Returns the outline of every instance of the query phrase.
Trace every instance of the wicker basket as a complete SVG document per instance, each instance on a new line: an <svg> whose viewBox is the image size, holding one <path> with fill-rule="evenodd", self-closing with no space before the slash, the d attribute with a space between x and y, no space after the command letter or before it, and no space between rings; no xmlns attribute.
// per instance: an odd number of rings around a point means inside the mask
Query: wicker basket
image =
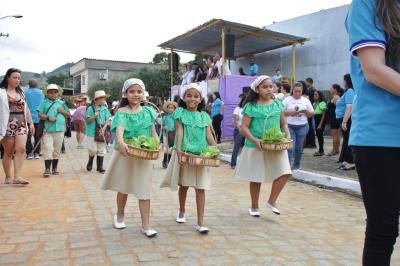
<svg viewBox="0 0 400 266"><path fill-rule="evenodd" d="M182 151L181 159L183 164L186 164L194 166L201 166L218 167L220 166L220 162L219 158L215 158L205 157L193 154L187 152L187 148L183 153ZM188 147L188 143L192 133L192 131L196 123L194 123L191 128L189 132L188 137L186 141L186 147ZM212 126L211 124L210 128L215 141L216 142L217 142L216 135Z"/></svg>
<svg viewBox="0 0 400 266"><path fill-rule="evenodd" d="M220 166L220 162L219 158L212 158L200 156L188 153L182 152L181 159L183 164L186 164L194 166L201 166L218 167Z"/></svg>
<svg viewBox="0 0 400 266"><path fill-rule="evenodd" d="M261 147L263 150L276 151L288 150L292 148L293 142L292 140L288 140L290 141L274 143L268 142L261 142Z"/></svg>
<svg viewBox="0 0 400 266"><path fill-rule="evenodd" d="M140 148L136 148L132 146L128 145L127 146L127 151L129 156L138 158L142 159L151 160L156 160L159 158L160 152L160 148L156 150L149 150Z"/></svg>

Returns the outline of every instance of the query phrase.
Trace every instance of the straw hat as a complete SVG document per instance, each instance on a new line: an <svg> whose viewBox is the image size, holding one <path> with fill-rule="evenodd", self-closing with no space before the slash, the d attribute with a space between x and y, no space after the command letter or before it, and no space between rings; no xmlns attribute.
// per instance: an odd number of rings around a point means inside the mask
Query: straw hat
<svg viewBox="0 0 400 266"><path fill-rule="evenodd" d="M104 97L105 98L109 97L110 96L106 94L105 91L101 90L97 91L96 91L94 96L94 100L96 100L96 99Z"/></svg>
<svg viewBox="0 0 400 266"><path fill-rule="evenodd" d="M178 106L178 104L176 102L172 101L166 101L163 106L163 109L166 111L169 105L173 105L175 108L175 110Z"/></svg>
<svg viewBox="0 0 400 266"><path fill-rule="evenodd" d="M62 94L62 90L58 85L54 84L49 84L44 90L44 94L47 95L48 91L51 90L57 90L60 96Z"/></svg>

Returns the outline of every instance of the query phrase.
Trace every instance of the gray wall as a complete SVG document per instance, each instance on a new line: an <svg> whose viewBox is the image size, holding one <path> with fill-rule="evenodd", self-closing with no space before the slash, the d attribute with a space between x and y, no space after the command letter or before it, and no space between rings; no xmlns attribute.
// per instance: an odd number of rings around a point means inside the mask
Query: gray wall
<svg viewBox="0 0 400 266"><path fill-rule="evenodd" d="M342 86L342 79L344 74L348 73L350 55L348 47L348 37L344 25L349 6L345 5L339 7L321 11L307 15L276 23L266 26L270 30L306 37L312 39L303 45L296 48L296 79L300 80L311 76L314 80L314 84L317 89L326 90L334 83L338 83ZM292 71L292 47L288 47L256 55L256 62L260 67L260 74L274 75L274 71L277 67L281 68L283 76L291 76ZM249 58L244 58L230 63L234 74L237 73L240 66L248 67Z"/></svg>

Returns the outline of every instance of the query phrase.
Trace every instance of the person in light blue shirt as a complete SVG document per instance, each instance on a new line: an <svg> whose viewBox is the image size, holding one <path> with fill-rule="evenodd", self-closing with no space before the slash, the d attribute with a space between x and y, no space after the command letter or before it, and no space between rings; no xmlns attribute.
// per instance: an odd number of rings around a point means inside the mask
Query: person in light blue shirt
<svg viewBox="0 0 400 266"><path fill-rule="evenodd" d="M350 74L346 74L343 79L344 93L336 103L336 118L339 125L341 125L341 130L343 138L341 151L339 158L339 162L342 163L339 167L339 169L344 170L354 170L355 166L352 151L348 143L349 139L352 121L351 120L352 110L354 95L353 85L352 80Z"/></svg>
<svg viewBox="0 0 400 266"><path fill-rule="evenodd" d="M351 56L350 69L355 91L352 116L353 124L350 133L350 139L349 144L352 146L363 198L367 216L367 221L363 257L363 266L376 265L385 266L390 265L392 252L398 233L400 205L400 79L400 15L400 1L374 0L353 0L346 21L346 27L348 32Z"/></svg>
<svg viewBox="0 0 400 266"><path fill-rule="evenodd" d="M43 103L44 99L44 95L42 90L38 89L38 84L36 80L32 79L33 80L29 80L29 88L25 90L25 95L27 104L31 114L35 129L35 132L38 132L38 128L40 120L38 113L38 107ZM38 134L34 134L34 146L32 143L32 135L30 131L29 131L26 145L26 149L27 159L38 159L41 157L39 156L41 149L39 142L40 138ZM32 149L37 146L35 151Z"/></svg>
<svg viewBox="0 0 400 266"><path fill-rule="evenodd" d="M257 76L259 71L259 66L255 63L255 59L253 58L251 58L250 61L250 66L249 66L247 71L248 75L253 76Z"/></svg>
<svg viewBox="0 0 400 266"><path fill-rule="evenodd" d="M222 134L221 125L223 118L224 107L224 103L221 99L220 93L218 92L214 92L212 96L214 100L211 107L211 111L212 125L215 131L216 136L217 140L217 143L221 143L221 136Z"/></svg>

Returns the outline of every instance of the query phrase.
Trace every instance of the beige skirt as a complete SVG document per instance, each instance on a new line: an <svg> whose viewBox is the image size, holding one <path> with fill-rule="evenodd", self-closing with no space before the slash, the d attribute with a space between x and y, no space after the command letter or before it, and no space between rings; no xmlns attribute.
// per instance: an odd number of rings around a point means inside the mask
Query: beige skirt
<svg viewBox="0 0 400 266"><path fill-rule="evenodd" d="M114 150L111 157L110 162L104 175L101 186L103 190L111 190L127 194L133 194L136 198L144 200L150 199L150 195L152 180L153 168L152 170L153 162L149 160L145 160L132 157L124 157L116 150Z"/></svg>
<svg viewBox="0 0 400 266"><path fill-rule="evenodd" d="M238 161L235 172L235 176L242 180L261 183L264 182L270 182L284 175L291 175L291 170L288 158L287 150L281 151L260 151L255 148L244 147Z"/></svg>
<svg viewBox="0 0 400 266"><path fill-rule="evenodd" d="M202 189L209 190L211 187L211 179L210 168L206 167L186 165L180 165L178 161L178 157L175 149L172 153L171 159L168 166L166 174L160 186L161 188L168 187L174 190L178 190L178 185L181 186L193 187L197 189Z"/></svg>

